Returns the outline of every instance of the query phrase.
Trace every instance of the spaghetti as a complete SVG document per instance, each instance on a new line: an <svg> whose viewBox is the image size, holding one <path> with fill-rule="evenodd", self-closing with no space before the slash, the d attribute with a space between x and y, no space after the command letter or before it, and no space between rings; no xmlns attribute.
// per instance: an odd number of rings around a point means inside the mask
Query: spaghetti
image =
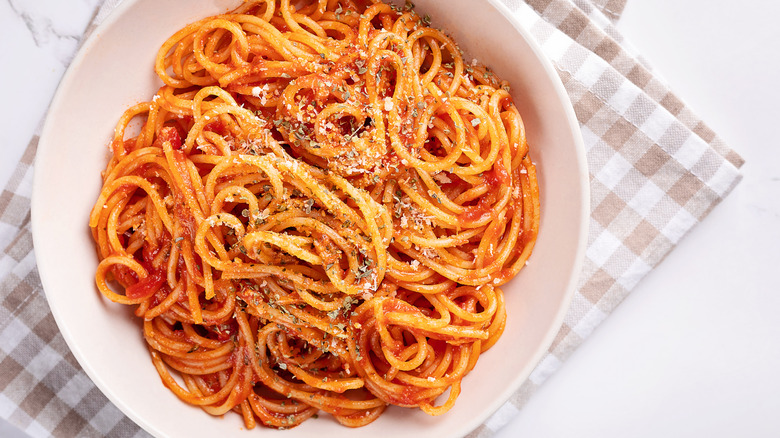
<svg viewBox="0 0 780 438"><path fill-rule="evenodd" d="M521 270L534 246L539 222L538 188L522 122L506 84L477 62L465 63L456 43L411 9L366 0L320 0L293 7L288 0L246 1L234 11L189 24L167 40L158 52L154 69L164 84L151 100L128 108L117 124L102 189L89 220L100 258L95 280L101 293L114 302L135 306L153 362L164 384L179 398L216 416L232 411L242 414L246 426L294 427L321 410L352 428L373 422L388 405L419 408L434 416L448 411L458 397L462 379L503 332L506 317L501 286ZM138 135L128 132L132 120L143 121Z"/></svg>

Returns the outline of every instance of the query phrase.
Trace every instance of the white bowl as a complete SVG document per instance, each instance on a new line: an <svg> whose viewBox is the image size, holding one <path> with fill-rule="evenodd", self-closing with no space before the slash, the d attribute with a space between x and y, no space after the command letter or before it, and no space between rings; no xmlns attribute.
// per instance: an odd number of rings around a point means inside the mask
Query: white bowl
<svg viewBox="0 0 780 438"><path fill-rule="evenodd" d="M98 261L88 227L88 215L101 187L100 173L108 160L108 145L116 120L127 107L149 98L161 84L153 72L154 55L167 37L189 22L230 9L236 0L188 0L185 5L179 0L125 0L86 42L68 70L53 101L39 145L35 168L32 222L39 272L52 312L67 343L90 378L125 414L156 437L181 437L248 436L238 415L215 418L182 402L163 386L153 367L138 322L133 319L130 308L106 301L95 288L93 275ZM361 429L347 429L325 415L288 431L262 430L286 437L343 437L373 435L388 437L443 437L464 435L478 426L517 390L550 346L570 301L584 254L589 206L588 180L584 149L573 110L556 72L524 29L497 0L415 0L419 12L432 15L433 25L445 29L469 56L476 56L511 84L515 102L526 124L532 155L538 166L542 213L539 238L529 264L506 288L508 321L501 341L481 357L475 369L466 378L454 408L443 416L431 417L418 410L390 408L380 419Z"/></svg>

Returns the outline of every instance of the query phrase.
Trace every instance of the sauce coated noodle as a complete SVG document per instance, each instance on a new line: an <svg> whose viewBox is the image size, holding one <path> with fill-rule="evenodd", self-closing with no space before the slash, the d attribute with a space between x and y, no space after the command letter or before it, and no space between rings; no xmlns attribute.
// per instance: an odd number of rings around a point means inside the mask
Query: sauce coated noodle
<svg viewBox="0 0 780 438"><path fill-rule="evenodd" d="M501 286L519 272L534 247L539 221L538 189L522 122L506 84L477 62L465 63L456 43L412 10L369 1L324 0L291 7L289 0L247 1L232 12L186 25L161 46L154 69L164 84L150 101L130 107L118 122L101 193L89 221L101 260L96 273L97 288L111 301L135 306L154 364L164 384L182 400L215 415L238 411L249 429L258 423L279 429L297 425L321 410L351 428L371 423L390 405L416 407L434 416L450 410L460 392L461 381L502 332L506 317ZM136 137L126 139L127 124L140 117L144 124Z"/></svg>

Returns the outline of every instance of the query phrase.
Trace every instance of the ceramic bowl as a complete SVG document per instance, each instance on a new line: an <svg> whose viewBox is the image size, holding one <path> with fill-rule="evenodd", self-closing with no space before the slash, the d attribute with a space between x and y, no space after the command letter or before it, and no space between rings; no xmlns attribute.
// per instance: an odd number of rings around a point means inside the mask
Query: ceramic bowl
<svg viewBox="0 0 780 438"><path fill-rule="evenodd" d="M98 262L88 226L88 215L101 187L100 175L109 157L108 145L117 119L128 106L148 99L161 84L153 72L153 61L159 46L174 32L189 22L231 9L238 2L223 0L188 0L183 8L181 0L125 0L85 42L63 79L53 101L39 145L35 166L32 225L39 271L51 310L69 347L93 382L130 418L156 437L235 437L252 436L261 431L245 431L240 416L231 414L218 419L180 401L163 386L152 364L139 325L130 308L106 301L96 290L93 275ZM513 96L525 123L533 157L538 166L542 213L539 238L529 264L505 287L508 321L502 339L481 357L475 369L465 378L457 405L443 416L431 417L418 410L392 407L373 423L361 429L345 429L326 414L285 432L265 428L260 432L287 438L376 436L389 437L459 437L478 427L518 389L546 352L559 329L573 292L584 254L589 206L588 178L583 145L574 113L557 73L529 35L501 2L490 0L414 0L419 13L431 15L434 26L442 28L458 42L469 60L474 56L511 83Z"/></svg>

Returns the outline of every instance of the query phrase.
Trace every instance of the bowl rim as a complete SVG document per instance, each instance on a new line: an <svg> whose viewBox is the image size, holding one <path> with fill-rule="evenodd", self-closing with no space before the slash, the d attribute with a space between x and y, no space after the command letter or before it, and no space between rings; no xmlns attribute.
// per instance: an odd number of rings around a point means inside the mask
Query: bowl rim
<svg viewBox="0 0 780 438"><path fill-rule="evenodd" d="M505 20L522 36L550 79L557 98L562 105L568 127L571 132L578 170L580 198L578 239L571 269L567 274L568 280L561 303L542 341L520 374L515 375L496 396L485 410L486 415L474 416L461 423L464 434L474 430L494 414L529 377L546 354L560 329L571 304L584 262L590 218L590 188L585 146L578 122L568 94L551 60L545 55L538 42L501 0L481 0L496 9ZM34 247L41 247L38 230L46 226L39 212L43 209L40 203L43 177L38 165L40 158L49 148L52 126L50 117L61 106L66 89L70 87L74 77L93 46L99 41L102 31L122 19L126 11L142 0L122 0L92 31L82 43L63 76L51 101L40 136L33 172L31 207L31 227ZM48 306L68 347L88 377L117 408L141 428L155 436L162 436L160 431L114 393L111 387L92 366L88 356L83 351L63 320L62 311L57 306ZM36 251L36 263L44 293L49 303L48 291L56 280L49 277L47 265L38 263L40 257Z"/></svg>

